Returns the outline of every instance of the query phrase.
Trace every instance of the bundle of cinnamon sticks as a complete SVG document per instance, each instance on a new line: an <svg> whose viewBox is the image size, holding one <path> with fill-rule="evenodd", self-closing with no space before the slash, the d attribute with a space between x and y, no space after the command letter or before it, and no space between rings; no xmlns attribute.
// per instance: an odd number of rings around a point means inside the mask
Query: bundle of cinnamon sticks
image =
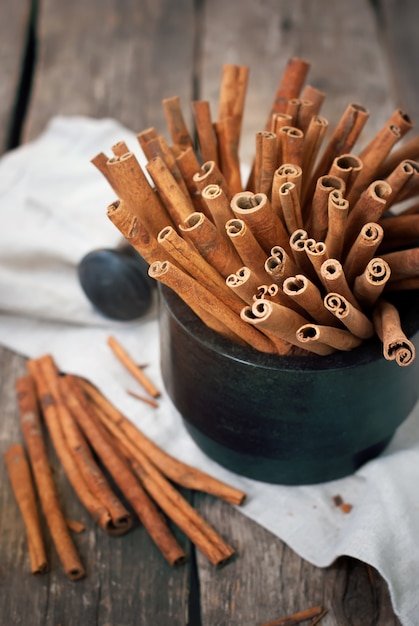
<svg viewBox="0 0 419 626"><path fill-rule="evenodd" d="M239 151L249 73L248 67L226 64L222 70L217 119L213 119L208 101L193 101L194 133L188 131L178 96L163 100L171 144L153 128L145 129L136 136L148 162L144 172L132 151L122 142L112 146L113 157L100 153L91 160L111 185L118 198L108 207L107 216L149 264L149 275L173 289L206 325L229 339L268 353L328 355L337 350L352 350L374 335L381 339L384 357L406 367L415 359L415 348L401 327L400 316L388 293L419 288L419 160L419 137L397 144L414 125L408 115L397 108L381 129L360 152L355 146L369 118L369 111L359 103L349 103L335 128L329 128L328 120L319 114L326 94L306 83L310 65L305 59L290 58L281 76L270 111L255 139L255 156L248 179L243 182Z"/></svg>
<svg viewBox="0 0 419 626"><path fill-rule="evenodd" d="M38 500L56 550L65 572L70 580L79 580L85 576L85 569L70 531L81 530L79 523L66 519L57 492L47 453L47 438L51 441L59 461L77 497L93 520L109 535L120 536L131 529L136 518L141 522L170 566L185 563L186 553L172 532L171 523L179 527L214 566L221 566L234 556L235 550L187 501L172 483L191 489L202 491L236 505L243 504L245 493L171 457L149 439L94 386L89 381L73 375L60 373L51 355L47 354L27 362L28 373L16 381L21 428L24 444L13 444L4 454L12 486L25 524L31 569L35 575L48 571Z"/></svg>

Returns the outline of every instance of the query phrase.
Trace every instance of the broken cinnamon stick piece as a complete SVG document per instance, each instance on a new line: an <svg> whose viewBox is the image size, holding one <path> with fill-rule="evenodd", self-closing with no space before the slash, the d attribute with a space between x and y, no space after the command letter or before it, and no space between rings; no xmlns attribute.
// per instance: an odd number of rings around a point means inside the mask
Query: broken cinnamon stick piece
<svg viewBox="0 0 419 626"><path fill-rule="evenodd" d="M113 352L123 365L136 379L147 392L154 398L160 397L161 393L150 379L141 368L140 369L132 358L114 336L108 336L107 342Z"/></svg>
<svg viewBox="0 0 419 626"><path fill-rule="evenodd" d="M284 617L267 622L260 626L295 626L306 620L314 618L321 614L324 610L323 606L319 605Z"/></svg>
<svg viewBox="0 0 419 626"><path fill-rule="evenodd" d="M34 574L41 574L46 572L48 567L38 510L36 500L35 490L31 475L29 464L27 460L23 446L19 444L15 444L10 446L5 452L4 457L13 491L24 522L29 552L31 571Z"/></svg>

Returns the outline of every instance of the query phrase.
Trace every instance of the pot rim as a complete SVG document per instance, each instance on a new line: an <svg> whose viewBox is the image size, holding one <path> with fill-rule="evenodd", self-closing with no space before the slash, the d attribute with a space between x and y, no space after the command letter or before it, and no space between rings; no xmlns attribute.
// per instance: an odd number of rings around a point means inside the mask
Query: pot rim
<svg viewBox="0 0 419 626"><path fill-rule="evenodd" d="M234 343L208 327L199 319L188 305L171 289L162 283L158 283L160 299L162 298L179 325L196 341L210 350L223 355L225 358L246 363L250 366L291 371L327 371L354 368L384 359L381 342L377 336L364 341L359 347L347 352L339 350L327 356L312 354L305 356L292 356L264 353L249 346L245 346ZM396 305L399 311L403 329L407 337L412 340L419 330L419 290L386 295L387 299Z"/></svg>

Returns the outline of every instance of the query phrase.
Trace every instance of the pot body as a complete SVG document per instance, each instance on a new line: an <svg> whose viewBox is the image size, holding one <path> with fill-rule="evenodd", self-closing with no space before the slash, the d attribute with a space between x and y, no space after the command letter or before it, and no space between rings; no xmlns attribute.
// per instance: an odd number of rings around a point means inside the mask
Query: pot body
<svg viewBox="0 0 419 626"><path fill-rule="evenodd" d="M206 327L182 301L168 287L160 286L160 317L161 367L165 387L193 439L208 456L233 472L261 481L289 485L325 482L351 474L364 463L379 454L389 442L397 428L411 412L418 398L419 369L416 361L404 368L383 359L380 341L374 338L350 353L339 352L329 356L285 357L264 354L232 343ZM418 343L414 317L406 322L410 333Z"/></svg>

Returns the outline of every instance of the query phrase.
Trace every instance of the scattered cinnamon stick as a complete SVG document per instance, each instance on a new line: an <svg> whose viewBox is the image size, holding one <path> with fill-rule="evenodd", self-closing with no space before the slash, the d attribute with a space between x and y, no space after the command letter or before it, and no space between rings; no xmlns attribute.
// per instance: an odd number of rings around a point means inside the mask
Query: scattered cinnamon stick
<svg viewBox="0 0 419 626"><path fill-rule="evenodd" d="M315 618L324 613L324 608L320 604L319 606L315 606L284 617L267 622L260 626L294 626L310 619Z"/></svg>
<svg viewBox="0 0 419 626"><path fill-rule="evenodd" d="M151 396L154 398L160 397L161 393L150 379L141 368L139 368L133 359L120 343L114 336L110 335L107 340L107 342L112 351L122 364Z"/></svg>
<svg viewBox="0 0 419 626"><path fill-rule="evenodd" d="M27 460L23 446L19 444L9 446L4 455L4 458L13 490L17 502L24 522L29 552L31 571L34 574L41 574L47 572L48 566L41 526L36 500L35 489L32 479L29 464Z"/></svg>
<svg viewBox="0 0 419 626"><path fill-rule="evenodd" d="M81 562L75 546L69 532L59 501L55 485L52 476L43 436L34 383L30 376L25 376L18 379L16 383L21 426L22 432L28 452L40 501L57 553L68 578L74 582L85 577L85 570Z"/></svg>

